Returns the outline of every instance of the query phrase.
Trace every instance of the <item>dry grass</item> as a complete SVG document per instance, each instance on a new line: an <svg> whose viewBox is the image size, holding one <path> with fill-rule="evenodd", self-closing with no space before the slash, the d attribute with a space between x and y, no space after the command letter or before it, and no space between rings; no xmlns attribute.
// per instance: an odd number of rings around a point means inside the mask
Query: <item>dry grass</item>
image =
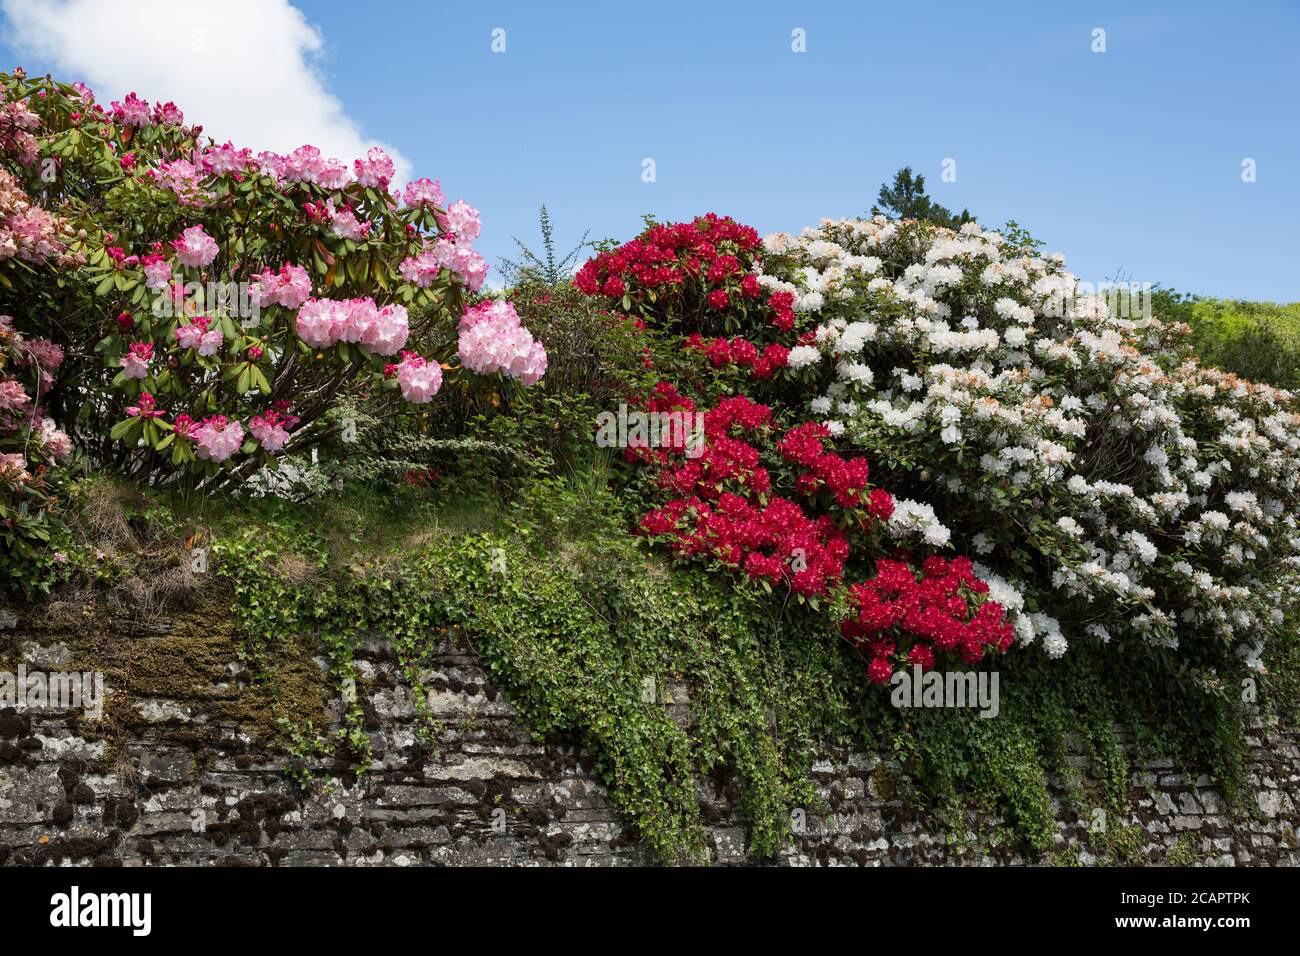
<svg viewBox="0 0 1300 956"><path fill-rule="evenodd" d="M202 547L200 534L189 539L151 526L134 514L146 501L138 491L103 479L85 484L78 495L73 524L80 530L87 545L94 549L101 562L122 572L106 593L110 608L145 631L165 630L172 613L192 606L192 598L200 589L203 572L196 570L196 547ZM81 594L74 591L60 595L48 608L52 619L66 618L70 623L82 608Z"/></svg>

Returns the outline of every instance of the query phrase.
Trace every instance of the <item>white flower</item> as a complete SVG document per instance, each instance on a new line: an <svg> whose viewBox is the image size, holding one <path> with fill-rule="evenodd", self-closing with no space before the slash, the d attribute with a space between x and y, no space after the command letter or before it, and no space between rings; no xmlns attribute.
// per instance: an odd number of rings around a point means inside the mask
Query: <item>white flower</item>
<svg viewBox="0 0 1300 956"><path fill-rule="evenodd" d="M814 346L800 345L791 349L788 356L788 366L796 369L807 367L818 363L821 359L821 353Z"/></svg>
<svg viewBox="0 0 1300 956"><path fill-rule="evenodd" d="M1072 537L1077 538L1082 537L1084 530L1080 524L1073 518L1069 516L1063 516L1055 522L1060 529Z"/></svg>

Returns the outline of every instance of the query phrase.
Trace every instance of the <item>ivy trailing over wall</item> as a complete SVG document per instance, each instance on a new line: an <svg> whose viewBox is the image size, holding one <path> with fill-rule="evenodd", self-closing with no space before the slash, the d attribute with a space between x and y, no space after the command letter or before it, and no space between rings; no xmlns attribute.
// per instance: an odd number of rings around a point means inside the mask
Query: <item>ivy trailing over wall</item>
<svg viewBox="0 0 1300 956"><path fill-rule="evenodd" d="M392 640L420 703L422 666L437 636L452 628L477 651L491 676L536 735L578 740L588 749L617 806L637 825L648 848L662 861L702 860L704 833L696 787L713 781L730 787L750 830L750 852L771 857L789 833L791 809L822 813L809 773L816 756L835 744L877 751L889 757L880 785L963 833L972 812L997 816L1010 828L1016 848L1040 854L1051 849L1055 825L1049 780L1063 781L1063 800L1079 813L1125 810L1129 799L1129 756L1170 755L1191 773L1206 772L1242 807L1244 708L1234 687L1177 692L1161 658L1116 660L1097 648L1056 662L1028 653L1000 661L1001 708L994 720L960 709L895 709L887 689L870 685L859 662L820 616L783 612L706 569L670 566L615 530L622 519L613 496L558 480L538 483L513 508L449 526L435 511L411 515L408 502L379 519L369 507L314 517L279 504L240 531L214 531L214 570L233 584L237 614L250 661L290 633L310 632L322 641L347 716L335 738L313 728L291 728L299 750L350 755L364 771L369 749L352 657L360 637L371 632ZM1258 690L1267 710L1284 698L1290 669L1280 665ZM1066 760L1070 735L1077 735L1090 757L1091 785ZM405 536L380 547L373 523L400 519ZM1129 728L1138 754L1125 755L1115 727ZM1273 653L1295 654L1284 642Z"/></svg>

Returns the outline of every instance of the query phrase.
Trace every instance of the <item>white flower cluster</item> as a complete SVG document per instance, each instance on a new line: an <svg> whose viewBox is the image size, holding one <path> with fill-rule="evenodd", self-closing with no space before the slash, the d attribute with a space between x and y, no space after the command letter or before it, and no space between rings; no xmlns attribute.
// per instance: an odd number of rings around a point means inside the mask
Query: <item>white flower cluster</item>
<svg viewBox="0 0 1300 956"><path fill-rule="evenodd" d="M1112 314L1105 299L1077 294L1078 283L1059 256L1041 256L971 222L958 231L876 219L827 221L796 236L769 236L766 286L790 289L817 324L815 343L792 349L790 366L821 382L811 408L890 473L886 486L933 501L938 509L901 499L889 527L894 534L920 533L932 547L951 543L980 555L1008 608L1021 640L1039 639L1050 654L1063 653L1068 638L1132 638L1175 649L1197 640L1235 646L1248 665L1259 668L1262 645L1300 593L1300 534L1295 513L1300 480L1300 402L1291 394L1197 365L1186 348L1186 327ZM1029 566L1041 568L1038 576L1009 571Z"/></svg>

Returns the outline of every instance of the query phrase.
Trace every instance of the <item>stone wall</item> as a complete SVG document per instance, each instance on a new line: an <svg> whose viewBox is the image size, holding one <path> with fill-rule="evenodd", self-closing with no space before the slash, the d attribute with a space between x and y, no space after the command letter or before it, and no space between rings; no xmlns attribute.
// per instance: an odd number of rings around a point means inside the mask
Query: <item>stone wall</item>
<svg viewBox="0 0 1300 956"><path fill-rule="evenodd" d="M371 640L358 653L362 692L375 762L360 779L343 763L320 762L305 788L287 772L287 758L267 752L223 704L237 691L241 667L231 656L228 679L193 686L183 695L126 700L133 717L111 737L98 735L93 723L72 712L6 710L0 714L0 861L9 865L65 863L271 865L617 865L649 862L595 776L589 756L562 741L536 741L517 721L512 707L488 682L473 653L447 638L436 654L429 684L436 739L422 744L411 696L383 640ZM1188 779L1165 760L1134 770L1132 814L1108 824L1130 861L1276 865L1300 863L1300 755L1295 734L1262 731L1250 744L1258 813L1232 819L1206 778ZM994 864L1027 862L999 842L996 820L973 820L970 834L949 834L897 798L876 756L833 752L814 769L825 806L796 812L797 830L778 862L802 865ZM712 861L722 864L747 863L745 827L732 811L726 783L708 783L704 795ZM1099 841L1086 832L1092 820L1061 810L1056 849L1041 862L1096 863ZM23 630L9 630L11 660L52 670L75 663L65 643Z"/></svg>

